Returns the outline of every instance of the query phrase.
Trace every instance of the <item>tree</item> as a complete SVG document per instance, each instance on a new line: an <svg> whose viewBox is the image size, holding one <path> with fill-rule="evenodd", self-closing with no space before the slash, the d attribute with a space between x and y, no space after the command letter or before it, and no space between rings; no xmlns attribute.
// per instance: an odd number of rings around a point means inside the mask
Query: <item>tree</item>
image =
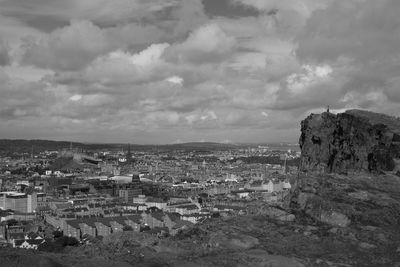
<svg viewBox="0 0 400 267"><path fill-rule="evenodd" d="M67 246L75 246L79 245L79 241L74 237L68 237L67 244Z"/></svg>
<svg viewBox="0 0 400 267"><path fill-rule="evenodd" d="M59 238L55 241L56 244L60 244L62 247L69 246L75 246L79 244L79 241L75 238L73 237L63 236Z"/></svg>
<svg viewBox="0 0 400 267"><path fill-rule="evenodd" d="M130 225L126 225L123 227L123 231L133 231L133 229Z"/></svg>
<svg viewBox="0 0 400 267"><path fill-rule="evenodd" d="M56 230L56 231L53 232L53 236L56 240L57 239L63 236L63 232L61 231Z"/></svg>
<svg viewBox="0 0 400 267"><path fill-rule="evenodd" d="M46 242L43 243L38 246L38 250L40 251L51 252L58 253L62 252L63 248L63 246L59 243L53 242L49 239L47 239Z"/></svg>
<svg viewBox="0 0 400 267"><path fill-rule="evenodd" d="M11 220L7 220L6 223L8 226L13 226L18 224L18 221L14 219L9 219Z"/></svg>

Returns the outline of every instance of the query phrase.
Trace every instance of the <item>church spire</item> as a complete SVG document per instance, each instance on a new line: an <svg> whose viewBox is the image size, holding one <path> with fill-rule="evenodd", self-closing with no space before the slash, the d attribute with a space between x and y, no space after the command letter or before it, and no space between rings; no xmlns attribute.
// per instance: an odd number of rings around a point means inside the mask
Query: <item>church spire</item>
<svg viewBox="0 0 400 267"><path fill-rule="evenodd" d="M127 163L130 164L132 163L132 159L131 146L132 145L128 144L128 148L126 156Z"/></svg>

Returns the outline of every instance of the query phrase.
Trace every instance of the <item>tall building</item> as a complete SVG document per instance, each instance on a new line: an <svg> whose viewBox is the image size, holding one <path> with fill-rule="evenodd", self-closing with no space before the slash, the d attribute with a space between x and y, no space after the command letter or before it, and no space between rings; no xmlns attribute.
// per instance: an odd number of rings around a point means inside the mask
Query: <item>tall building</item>
<svg viewBox="0 0 400 267"><path fill-rule="evenodd" d="M36 193L34 192L31 194L27 194L27 213L32 213L36 211L38 204L38 198Z"/></svg>
<svg viewBox="0 0 400 267"><path fill-rule="evenodd" d="M120 187L119 192L119 197L121 197L125 203L132 203L134 197L137 197L142 194L142 187L139 175L137 174L133 174L132 177L132 182L128 184L124 184Z"/></svg>
<svg viewBox="0 0 400 267"><path fill-rule="evenodd" d="M134 174L133 173L132 178L131 189L133 190L133 194L135 198L136 197L142 194L142 186L139 175L140 174Z"/></svg>
<svg viewBox="0 0 400 267"><path fill-rule="evenodd" d="M123 202L127 203L131 203L133 202L134 194L135 193L134 190L127 188L125 189L120 189L119 192L119 196L123 201Z"/></svg>
<svg viewBox="0 0 400 267"><path fill-rule="evenodd" d="M131 186L135 189L140 189L141 191L141 183L140 179L139 174L135 173L132 176L132 181Z"/></svg>
<svg viewBox="0 0 400 267"><path fill-rule="evenodd" d="M31 194L20 193L14 192L0 192L0 209L1 209L5 210L10 209L14 211L25 213L34 213L37 208L37 196L35 192Z"/></svg>
<svg viewBox="0 0 400 267"><path fill-rule="evenodd" d="M131 151L131 147L129 143L128 146L128 150L126 156L126 162L128 165L132 165L133 163L132 155Z"/></svg>

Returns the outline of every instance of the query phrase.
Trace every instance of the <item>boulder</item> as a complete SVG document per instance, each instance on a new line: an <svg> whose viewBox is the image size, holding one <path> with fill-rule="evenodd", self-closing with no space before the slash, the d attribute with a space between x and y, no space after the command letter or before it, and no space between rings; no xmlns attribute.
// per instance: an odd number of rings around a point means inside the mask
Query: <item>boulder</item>
<svg viewBox="0 0 400 267"><path fill-rule="evenodd" d="M219 231L219 232L213 234L210 238L209 243L209 247L214 248L237 250L249 249L254 247L259 244L259 240L256 238L248 235L236 233L224 233Z"/></svg>
<svg viewBox="0 0 400 267"><path fill-rule="evenodd" d="M328 212L330 211L322 211L321 213L320 220L321 222L326 223L333 226L346 227L351 223L347 216L341 213L334 211Z"/></svg>
<svg viewBox="0 0 400 267"><path fill-rule="evenodd" d="M300 191L296 199L297 204L300 209L304 209L306 206L309 199L312 199L317 195L309 193L305 193L301 191Z"/></svg>
<svg viewBox="0 0 400 267"><path fill-rule="evenodd" d="M284 210L274 207L269 207L265 209L266 215L270 217L271 218L281 221L287 222L291 222L295 220L295 215L288 212Z"/></svg>
<svg viewBox="0 0 400 267"><path fill-rule="evenodd" d="M359 245L360 248L363 249L367 249L367 250L371 249L375 249L377 247L376 245L364 242L361 242Z"/></svg>

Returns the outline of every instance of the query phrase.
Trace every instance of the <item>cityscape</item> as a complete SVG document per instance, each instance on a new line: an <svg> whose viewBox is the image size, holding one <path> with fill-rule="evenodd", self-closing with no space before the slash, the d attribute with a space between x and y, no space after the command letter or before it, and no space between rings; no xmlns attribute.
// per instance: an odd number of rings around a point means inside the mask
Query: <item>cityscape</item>
<svg viewBox="0 0 400 267"><path fill-rule="evenodd" d="M170 148L133 151L130 145L121 145L122 149L85 151L71 146L58 151L45 151L26 153L12 153L9 157L1 157L0 204L2 225L0 237L4 246L37 249L41 246L46 246L46 238L53 237L54 231L61 231L65 236L73 237L80 242L89 236L94 237L103 237L119 231L130 230L157 235L174 235L181 231L215 216L234 216L238 214L245 214L265 203L276 206L284 200L291 188L291 182L297 174L300 153L297 147L292 145L294 150L283 150L289 145L283 145L281 150L273 150L267 146L238 147L210 145L212 150L197 142L198 150L189 148L178 150Z"/></svg>
<svg viewBox="0 0 400 267"><path fill-rule="evenodd" d="M0 0L0 267L365 267L400 267L400 0L18 0Z"/></svg>

